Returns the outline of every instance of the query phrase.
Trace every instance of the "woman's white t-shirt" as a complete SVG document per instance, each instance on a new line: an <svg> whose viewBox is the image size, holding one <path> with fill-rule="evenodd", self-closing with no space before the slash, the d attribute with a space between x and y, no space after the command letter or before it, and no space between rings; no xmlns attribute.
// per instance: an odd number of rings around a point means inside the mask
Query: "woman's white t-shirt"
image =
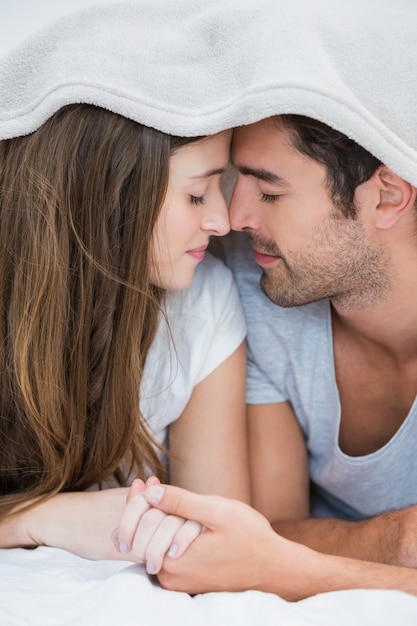
<svg viewBox="0 0 417 626"><path fill-rule="evenodd" d="M168 293L165 302L166 319L161 315L156 335L148 354L141 385L140 406L142 414L158 441L165 444L168 425L180 417L190 398L195 386L212 372L235 351L244 339L246 332L245 322L239 298L230 270L219 260L208 254L197 268L193 282L187 289Z"/></svg>

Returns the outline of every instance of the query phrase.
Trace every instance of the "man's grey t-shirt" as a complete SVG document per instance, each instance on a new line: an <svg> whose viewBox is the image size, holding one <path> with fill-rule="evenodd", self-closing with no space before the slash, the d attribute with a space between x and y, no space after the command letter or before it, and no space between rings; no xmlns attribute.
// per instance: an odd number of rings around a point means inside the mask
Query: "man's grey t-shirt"
<svg viewBox="0 0 417 626"><path fill-rule="evenodd" d="M233 271L242 300L248 328L248 364L247 401L251 404L267 404L287 401L291 404L303 431L309 455L310 475L313 489L312 515L350 519L359 519L417 503L417 409L415 401L407 418L392 439L378 451L364 456L352 457L342 452L338 444L340 417L340 401L335 377L330 308L329 300L323 300L299 307L283 308L272 303L262 292L259 286L261 270L255 261L245 233L233 233L224 239L222 245L226 262Z"/></svg>

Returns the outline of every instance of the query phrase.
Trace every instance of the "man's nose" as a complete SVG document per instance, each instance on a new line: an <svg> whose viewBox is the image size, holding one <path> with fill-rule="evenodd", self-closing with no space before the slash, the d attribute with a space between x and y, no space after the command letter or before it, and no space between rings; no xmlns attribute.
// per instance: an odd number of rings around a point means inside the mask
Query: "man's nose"
<svg viewBox="0 0 417 626"><path fill-rule="evenodd" d="M261 221L254 208L254 204L250 199L250 195L238 181L235 187L230 201L229 210L229 216L231 228L238 231L245 230L259 231L261 227Z"/></svg>

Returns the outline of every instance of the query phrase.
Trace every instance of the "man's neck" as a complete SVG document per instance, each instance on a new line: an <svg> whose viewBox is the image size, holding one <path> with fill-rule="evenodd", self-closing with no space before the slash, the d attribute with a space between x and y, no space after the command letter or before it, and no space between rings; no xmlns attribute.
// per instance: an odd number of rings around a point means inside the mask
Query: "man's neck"
<svg viewBox="0 0 417 626"><path fill-rule="evenodd" d="M343 334L365 344L377 346L390 353L392 357L400 363L405 363L417 360L417 242L409 238L391 245L390 252L389 287L376 299L369 298L369 306L359 306L355 307L354 300L331 300L333 322Z"/></svg>
<svg viewBox="0 0 417 626"><path fill-rule="evenodd" d="M404 363L417 360L417 283L414 288L410 288L404 291L396 289L390 298L373 305L370 309L348 310L331 302L333 326L338 328L339 332L349 336L356 341L388 351L399 363Z"/></svg>

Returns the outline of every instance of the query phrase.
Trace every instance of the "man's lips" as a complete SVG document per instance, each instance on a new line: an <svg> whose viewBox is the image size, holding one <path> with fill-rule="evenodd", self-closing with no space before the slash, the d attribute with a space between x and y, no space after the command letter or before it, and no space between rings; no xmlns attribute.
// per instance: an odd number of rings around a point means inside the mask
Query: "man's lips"
<svg viewBox="0 0 417 626"><path fill-rule="evenodd" d="M255 260L259 265L267 265L275 262L281 259L282 258L278 255L271 255L260 251L253 248L253 252Z"/></svg>

